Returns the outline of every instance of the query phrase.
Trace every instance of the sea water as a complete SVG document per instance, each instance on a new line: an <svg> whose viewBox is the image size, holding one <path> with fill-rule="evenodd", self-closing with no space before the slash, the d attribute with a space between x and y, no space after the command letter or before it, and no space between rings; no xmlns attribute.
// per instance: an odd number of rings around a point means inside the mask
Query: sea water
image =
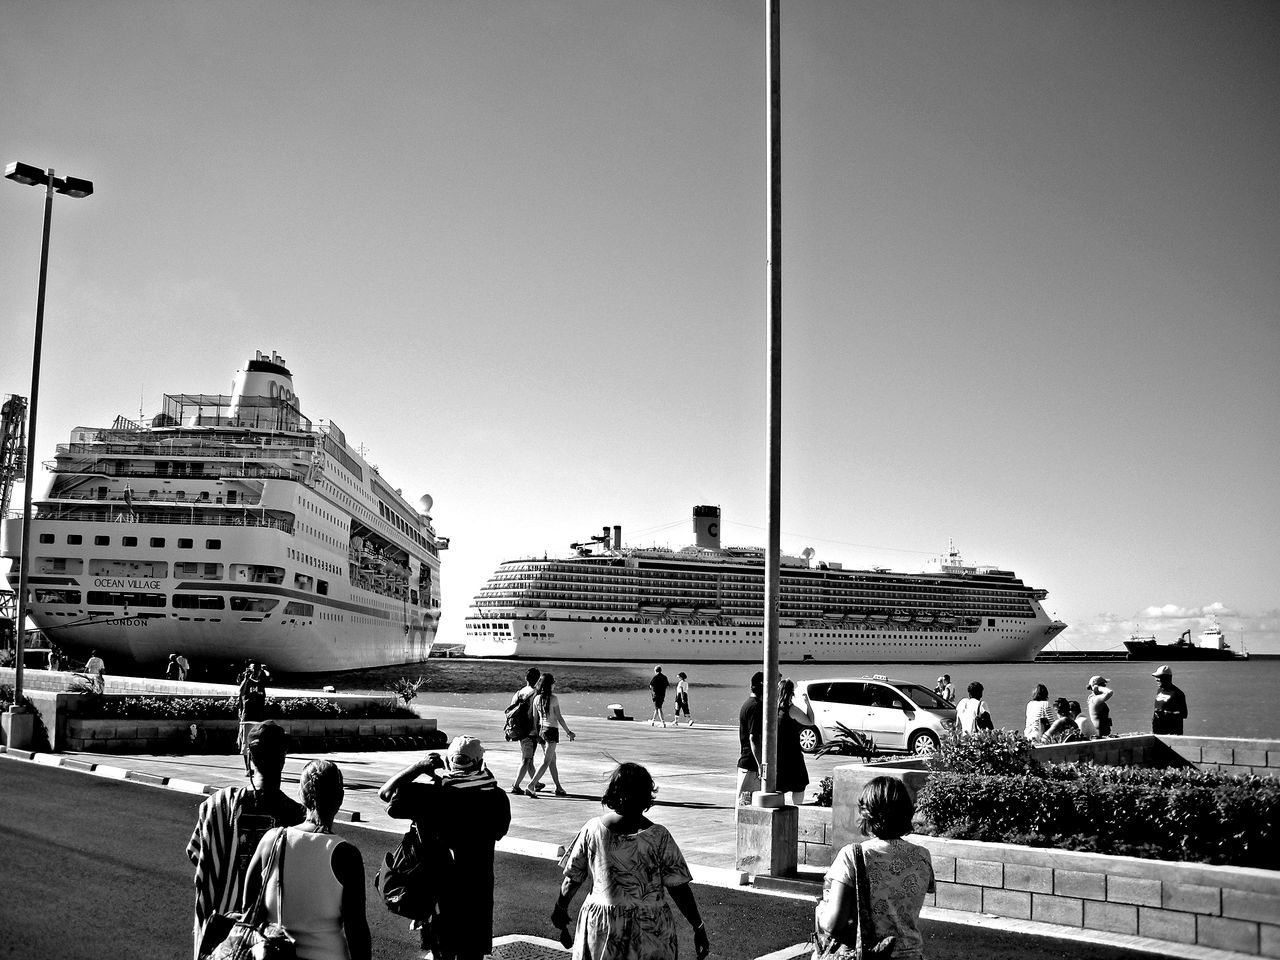
<svg viewBox="0 0 1280 960"><path fill-rule="evenodd" d="M1025 718L1025 706L1038 682L1047 685L1050 701L1060 696L1086 703L1086 683L1092 675L1104 676L1115 693L1109 702L1114 734L1149 732L1157 681L1150 675L1160 663L1117 661L1090 663L907 664L893 663L826 664L781 664L780 675L794 680L879 675L932 687L940 675L948 673L960 699L971 681L983 683L985 698L997 727L1022 730ZM1244 662L1171 662L1175 684L1185 692L1190 712L1183 731L1186 735L1231 738L1280 739L1280 659L1252 659ZM750 675L760 667L748 664L687 664L674 661L660 664L672 682L664 708L669 720L674 712L674 684L678 670L688 673L693 718L701 723L736 724L738 711L748 691ZM636 720L647 720L652 712L647 686L653 665L631 663L606 663L591 665L616 677L634 677L634 685L605 692L557 690L565 715L606 716L609 704L618 703ZM510 692L451 694L439 688L424 692L423 702L500 709L509 701ZM530 663L511 660L512 691L519 686ZM537 662L544 671L556 672L556 662Z"/></svg>

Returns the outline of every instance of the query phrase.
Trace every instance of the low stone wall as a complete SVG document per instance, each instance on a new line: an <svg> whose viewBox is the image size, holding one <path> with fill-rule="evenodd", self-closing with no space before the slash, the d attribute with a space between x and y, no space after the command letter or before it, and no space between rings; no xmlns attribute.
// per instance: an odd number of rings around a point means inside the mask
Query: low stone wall
<svg viewBox="0 0 1280 960"><path fill-rule="evenodd" d="M1121 933L1270 957L1280 957L1280 873L1254 869L1158 861L1000 844L916 836L909 838L931 850L938 891L927 902L938 907L1039 921L1095 931Z"/></svg>
<svg viewBox="0 0 1280 960"><path fill-rule="evenodd" d="M806 805L798 807L798 862L799 866L820 867L828 867L832 864L834 853L839 848L833 845L832 826L832 808Z"/></svg>

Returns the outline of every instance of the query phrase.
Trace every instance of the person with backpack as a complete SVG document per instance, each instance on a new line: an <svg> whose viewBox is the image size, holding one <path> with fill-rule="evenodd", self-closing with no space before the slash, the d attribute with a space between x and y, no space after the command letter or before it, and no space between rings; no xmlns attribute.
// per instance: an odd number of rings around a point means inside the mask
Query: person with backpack
<svg viewBox="0 0 1280 960"><path fill-rule="evenodd" d="M514 694L506 711L504 734L508 741L519 741L521 754L521 765L510 789L510 794L523 795L525 790L521 785L526 775L533 781L535 769L535 760L538 741L538 730L534 713L533 700L541 673L537 667L530 667L526 673L526 684Z"/></svg>
<svg viewBox="0 0 1280 960"><path fill-rule="evenodd" d="M436 960L479 960L492 951L492 922L494 898L494 846L508 831L511 818L510 801L484 763L484 745L472 736L457 736L450 744L442 773L438 755L429 755L394 775L380 788L379 797L388 803L387 814L396 819L411 819L420 837L436 836L452 855L451 875L443 880L437 876L438 900L431 923L423 926L423 946L432 950ZM416 783L424 774L429 780Z"/></svg>

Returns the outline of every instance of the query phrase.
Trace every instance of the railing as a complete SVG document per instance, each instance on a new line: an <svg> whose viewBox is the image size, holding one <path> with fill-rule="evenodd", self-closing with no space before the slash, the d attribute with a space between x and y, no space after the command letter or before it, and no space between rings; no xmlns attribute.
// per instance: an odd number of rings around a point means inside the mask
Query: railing
<svg viewBox="0 0 1280 960"><path fill-rule="evenodd" d="M293 533L294 521L273 517L266 517L247 513L234 515L226 513L216 515L185 510L181 511L154 511L146 513L130 513L126 511L80 511L49 513L41 510L36 517L37 521L104 522L154 524L167 524L256 527L277 529L287 533Z"/></svg>

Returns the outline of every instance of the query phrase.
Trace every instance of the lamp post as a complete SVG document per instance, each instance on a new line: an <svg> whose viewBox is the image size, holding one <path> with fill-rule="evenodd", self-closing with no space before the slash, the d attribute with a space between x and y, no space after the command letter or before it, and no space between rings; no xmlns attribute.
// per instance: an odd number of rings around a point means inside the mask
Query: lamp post
<svg viewBox="0 0 1280 960"><path fill-rule="evenodd" d="M91 181L71 177L57 178L53 168L46 170L20 162L12 162L5 168L5 178L21 184L46 187L30 392L29 401L25 466L24 508L19 561L19 585L17 602L15 682L14 689L14 708L23 706L23 682L31 531L33 516L32 506L40 368L47 269L53 197L55 192L74 198L83 198L91 195L94 189Z"/></svg>

